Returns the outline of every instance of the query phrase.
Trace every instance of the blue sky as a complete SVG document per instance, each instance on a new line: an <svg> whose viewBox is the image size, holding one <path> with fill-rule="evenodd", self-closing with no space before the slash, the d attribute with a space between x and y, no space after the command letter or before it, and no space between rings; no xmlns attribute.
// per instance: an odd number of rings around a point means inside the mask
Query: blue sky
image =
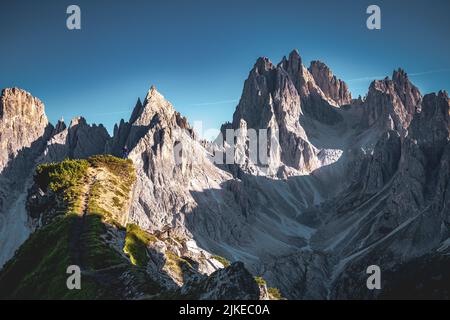
<svg viewBox="0 0 450 320"><path fill-rule="evenodd" d="M354 96L365 94L372 79L392 74L393 68L402 67L411 75L412 80L424 93L450 88L450 18L450 0L330 1L245 0L125 1L111 0L31 1L16 0L3 3L0 10L0 87L20 86L45 102L47 115L54 124L62 115L67 122L74 116L83 115L92 123L102 123L109 129L123 117L127 120L138 97L143 98L152 84L192 123L202 120L205 128L219 127L221 123L231 119L245 80L257 57L266 56L276 63L294 48L298 49L305 63L318 58L328 64L337 76L347 81ZM66 27L66 7L71 4L80 5L82 15L82 30L69 32ZM366 9L372 3L381 7L382 30L369 31L366 27Z"/></svg>

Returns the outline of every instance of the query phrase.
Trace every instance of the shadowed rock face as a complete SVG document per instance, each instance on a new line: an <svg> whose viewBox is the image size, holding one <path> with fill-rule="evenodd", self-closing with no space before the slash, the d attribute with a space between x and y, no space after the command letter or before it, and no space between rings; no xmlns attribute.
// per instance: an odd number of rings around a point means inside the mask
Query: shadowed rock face
<svg viewBox="0 0 450 320"><path fill-rule="evenodd" d="M236 138L236 147L244 158L243 163L232 165L217 165L211 162L211 153L218 150L226 151L227 146L200 142L188 123L153 86L142 101L138 100L128 123L122 120L115 128L113 137L109 138L101 126L88 126L83 118L75 120L68 129L60 122L49 137L44 139L47 144L37 162L64 156L81 157L105 151L120 156L125 145L130 151L129 155L136 167L137 178L128 214L131 221L152 232L170 229L172 236L190 240L206 252L223 256L232 261L243 261L250 274L263 276L269 285L280 288L282 295L290 299L357 298L378 298L378 293L366 289L366 267L377 263L387 274L388 296L402 297L405 283L398 273L403 269L414 279L416 260L418 266L428 261L440 261L449 248L450 200L449 98L446 92L422 96L403 70L394 71L392 78L374 81L364 99L352 100L346 84L335 77L325 64L315 61L306 69L298 52L294 50L276 66L267 58L259 58L249 73L231 123L224 124L221 130L226 136L226 129L242 130ZM249 158L247 133L249 129L268 129L269 134L279 133L279 147L270 150L277 161L276 165L265 167ZM39 104L31 96L19 96L5 103L10 111L2 107L0 124L18 144L26 145L45 134L46 120L36 123L30 138L11 131L13 117L4 115L19 112L28 105ZM215 288L207 288L202 298L236 297L232 283L246 284L241 277L247 270L233 266L226 270L221 270L212 275ZM2 154L14 155L11 144L1 138ZM231 284L224 292L219 285L224 278ZM426 277L417 268L418 276L426 282ZM18 107L19 101L30 101L22 107ZM250 282L245 294L253 290Z"/></svg>
<svg viewBox="0 0 450 320"><path fill-rule="evenodd" d="M59 121L52 136L47 143L46 149L38 162L55 162L64 160L65 158L82 159L98 154L104 154L107 142L111 139L106 129L101 125L89 125L83 117L77 117L71 120L69 127L66 127L65 122Z"/></svg>

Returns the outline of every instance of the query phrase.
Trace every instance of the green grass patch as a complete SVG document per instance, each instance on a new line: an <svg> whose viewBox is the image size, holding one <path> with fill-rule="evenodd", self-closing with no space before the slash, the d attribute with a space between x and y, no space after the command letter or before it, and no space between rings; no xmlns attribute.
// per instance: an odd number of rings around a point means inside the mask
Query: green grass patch
<svg viewBox="0 0 450 320"><path fill-rule="evenodd" d="M111 213L106 210L99 205L98 200L100 197L103 189L101 184L98 180L92 184L88 201L88 212L94 214L99 214L107 218L111 218Z"/></svg>
<svg viewBox="0 0 450 320"><path fill-rule="evenodd" d="M115 157L111 155L97 155L89 158L88 160L91 166L95 168L103 167L107 169L112 173L118 177L120 182L130 185L134 183L135 179L135 171L133 165L132 159L123 159Z"/></svg>
<svg viewBox="0 0 450 320"><path fill-rule="evenodd" d="M221 256L217 255L213 255L215 256L212 256L212 258L218 261L225 267L226 267L230 266L230 262L225 258Z"/></svg>
<svg viewBox="0 0 450 320"><path fill-rule="evenodd" d="M138 226L135 224L128 224L126 232L125 245L123 251L129 256L131 261L134 265L142 267L146 266L148 261L147 250L147 246L151 243L157 241L156 237L144 231Z"/></svg>
<svg viewBox="0 0 450 320"><path fill-rule="evenodd" d="M32 234L30 237L20 248L13 259L8 262L0 273L0 299L93 299L102 297L101 288L95 283L86 279L82 279L82 286L81 290L67 290L66 281L69 275L66 272L68 266L73 264L69 252L69 245L71 230L74 224L79 217L75 215L67 215L66 217L62 217L40 230Z"/></svg>
<svg viewBox="0 0 450 320"><path fill-rule="evenodd" d="M105 241L102 236L107 235L107 227L102 221L102 216L97 214L90 214L86 216L86 227L87 231L82 235L81 241L85 244L84 251L85 251L84 262L87 269L94 270L101 269L124 263L124 258L119 255L115 250L105 243Z"/></svg>
<svg viewBox="0 0 450 320"><path fill-rule="evenodd" d="M181 280L183 280L185 272L189 272L192 268L192 266L190 262L183 258L178 256L173 252L169 250L168 249L165 253L166 259L165 268L169 269L171 271Z"/></svg>
<svg viewBox="0 0 450 320"><path fill-rule="evenodd" d="M105 192L110 191L115 195L112 198L112 206L118 210L123 210L128 200L130 190L136 179L135 170L132 161L129 159L122 159L109 155L98 155L91 157L87 160L92 168L102 168L108 171L113 176L106 181L96 181L91 187L88 205L88 212L93 213L97 213L103 215L110 224L113 219L113 214L101 204L99 200L101 199ZM126 190L126 192L121 191Z"/></svg>

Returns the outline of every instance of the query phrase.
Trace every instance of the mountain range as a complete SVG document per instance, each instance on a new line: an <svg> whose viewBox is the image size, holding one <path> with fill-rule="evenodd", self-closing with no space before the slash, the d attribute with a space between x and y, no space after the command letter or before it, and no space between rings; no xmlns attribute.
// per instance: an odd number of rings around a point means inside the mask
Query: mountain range
<svg viewBox="0 0 450 320"><path fill-rule="evenodd" d="M62 120L53 126L47 119L42 102L25 91L17 88L3 89L0 100L0 267L0 298L34 297L80 298L64 290L66 265L58 265L57 260L80 266L92 289L80 297L134 299L142 298L249 299L324 299L449 298L450 268L450 103L447 91L423 95L402 69L394 70L392 77L373 81L364 97L353 98L345 82L337 78L323 62L313 61L306 67L296 49L275 65L266 57L258 58L244 83L242 95L230 122L221 125L222 137L230 130L236 133L232 142L240 161L215 163L213 157L230 149L229 141L203 141L185 118L153 86L142 101L138 99L130 118L117 124L111 137L102 125L91 125L82 117L75 118L67 126ZM261 136L267 134L271 142L267 164L251 156L250 130ZM372 265L380 266L382 290L368 290L366 269ZM53 284L43 288L39 281ZM123 150L127 150L127 160L123 159Z"/></svg>

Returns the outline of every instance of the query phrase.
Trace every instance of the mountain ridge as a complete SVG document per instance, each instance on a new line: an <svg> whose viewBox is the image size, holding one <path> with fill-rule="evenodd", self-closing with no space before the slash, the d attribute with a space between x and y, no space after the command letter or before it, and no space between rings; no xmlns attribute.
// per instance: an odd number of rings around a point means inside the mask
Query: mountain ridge
<svg viewBox="0 0 450 320"><path fill-rule="evenodd" d="M85 158L102 152L120 156L124 147L129 148L129 157L135 165L137 178L131 197L129 220L152 233L170 228L172 236L188 239L207 252L223 256L232 261L242 261L252 274L265 277L269 285L280 288L282 295L290 299L359 298L378 298L377 292L369 292L365 287L364 270L369 264L380 263L391 275L386 290L402 295L398 287L389 287L391 283L399 283L395 270L420 257L445 258L449 218L448 180L449 152L449 98L445 91L423 96L401 69L394 71L392 77L373 81L364 99L352 99L345 82L337 78L325 64L315 61L306 69L298 52L294 50L276 66L267 58L258 58L244 85L242 95L231 122L223 125L221 131L224 137L228 128L241 133L235 137L236 147L242 161L231 164L217 164L210 160L216 152L229 150L230 146L217 140L206 144L200 140L188 123L153 86L142 103L138 100L128 122L122 121L115 126L112 138L102 126L90 126L80 118L67 128L61 123L50 129L53 133L30 159L36 163L60 161L66 158ZM271 140L279 143L269 150L273 161L264 165L250 156L247 133L249 129L266 130ZM4 195L21 192L5 190ZM38 130L46 131L43 121ZM22 219L27 220L27 213L22 211ZM9 239L0 239L0 245Z"/></svg>

